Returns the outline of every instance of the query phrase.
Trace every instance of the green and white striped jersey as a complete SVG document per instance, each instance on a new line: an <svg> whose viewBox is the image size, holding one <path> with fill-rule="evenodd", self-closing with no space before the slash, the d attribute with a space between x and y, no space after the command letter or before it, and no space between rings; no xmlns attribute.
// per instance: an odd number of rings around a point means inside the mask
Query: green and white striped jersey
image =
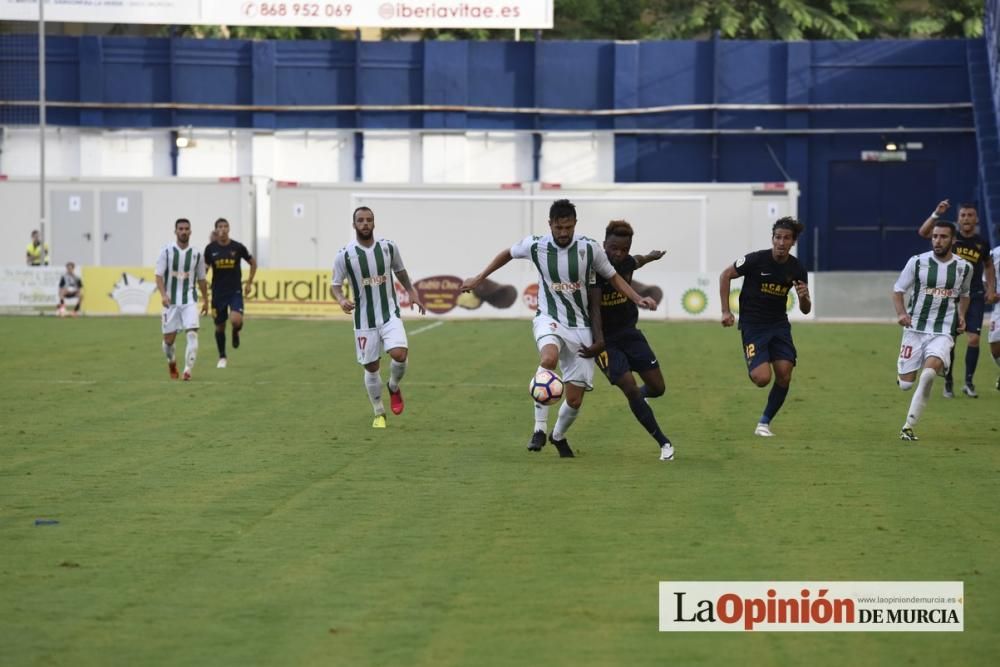
<svg viewBox="0 0 1000 667"><path fill-rule="evenodd" d="M569 328L590 328L590 320L588 287L596 283L596 273L608 280L616 273L602 246L596 240L575 234L566 248L559 247L550 234L541 237L528 236L509 249L513 258L531 259L538 271L539 280L538 309L536 315L546 315Z"/></svg>
<svg viewBox="0 0 1000 667"><path fill-rule="evenodd" d="M905 293L912 285L913 290L908 309L912 322L909 328L920 333L942 333L954 336L957 329L957 310L959 298L970 294L973 265L954 254L948 262L938 261L932 250L910 258L894 286L894 292Z"/></svg>
<svg viewBox="0 0 1000 667"><path fill-rule="evenodd" d="M185 249L180 249L174 242L163 248L156 261L155 275L163 277L165 287L173 305L198 304L197 283L206 279L206 271L202 253L191 246Z"/></svg>
<svg viewBox="0 0 1000 667"><path fill-rule="evenodd" d="M355 300L354 323L355 329L373 329L400 315L392 272L404 271L404 267L398 248L392 241L377 238L371 247L365 247L354 240L338 252L334 261L332 284L339 286L348 281Z"/></svg>

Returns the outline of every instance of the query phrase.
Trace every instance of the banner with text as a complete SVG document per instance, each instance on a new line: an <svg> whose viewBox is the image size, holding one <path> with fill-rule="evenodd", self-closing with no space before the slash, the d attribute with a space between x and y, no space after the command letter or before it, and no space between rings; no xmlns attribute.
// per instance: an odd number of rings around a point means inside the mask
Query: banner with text
<svg viewBox="0 0 1000 667"><path fill-rule="evenodd" d="M246 315L289 316L311 316L347 318L329 292L330 270L278 270L262 269L257 272L249 293L245 298L245 311ZM156 287L153 267L85 267L83 277L87 295L84 304L84 312L90 314L123 314L130 315L161 314L162 306Z"/></svg>
<svg viewBox="0 0 1000 667"><path fill-rule="evenodd" d="M543 29L553 27L553 0L355 0L346 2L338 0L130 0L126 3L116 0L48 0L45 5L46 21L104 23L285 26L360 28L438 28ZM38 0L0 0L0 20L38 21Z"/></svg>
<svg viewBox="0 0 1000 667"><path fill-rule="evenodd" d="M66 269L60 267L51 267L5 266L0 268L0 308L7 311L35 311L49 309L54 311L59 302L59 282Z"/></svg>
<svg viewBox="0 0 1000 667"><path fill-rule="evenodd" d="M464 278L457 272L425 276L411 272L414 287L429 317L492 319L533 317L538 306L538 281L534 265L519 261L467 294L460 290ZM330 270L293 270L261 269L257 273L249 295L244 300L247 315L346 317L329 292ZM717 275L666 271L654 264L637 271L633 286L640 295L653 297L659 305L656 311L641 311L642 320L719 320L721 316ZM83 312L99 314L159 314L162 305L155 295L155 279L152 267L85 267L83 276L87 291ZM815 319L815 310L806 315L801 313L794 289L789 289L786 308L790 321ZM410 312L410 297L396 280L395 291L404 319ZM730 306L734 314L739 315L739 295L742 278L731 283ZM810 288L814 290L815 274L809 273ZM52 304L57 302L54 287L49 298ZM349 284L343 290L350 297Z"/></svg>

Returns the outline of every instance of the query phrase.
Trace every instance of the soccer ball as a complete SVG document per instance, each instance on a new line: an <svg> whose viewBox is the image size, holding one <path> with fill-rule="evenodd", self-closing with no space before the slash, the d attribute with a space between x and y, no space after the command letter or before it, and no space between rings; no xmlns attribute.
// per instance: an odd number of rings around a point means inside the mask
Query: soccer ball
<svg viewBox="0 0 1000 667"><path fill-rule="evenodd" d="M555 372L543 369L534 375L529 385L529 392L534 400L541 405L550 405L559 401L562 397L564 389L564 385L561 379Z"/></svg>

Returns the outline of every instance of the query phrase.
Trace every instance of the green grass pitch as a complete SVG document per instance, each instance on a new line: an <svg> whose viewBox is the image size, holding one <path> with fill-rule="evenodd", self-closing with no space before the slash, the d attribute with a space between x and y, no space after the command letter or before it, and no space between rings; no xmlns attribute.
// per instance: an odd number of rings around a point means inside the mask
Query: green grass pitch
<svg viewBox="0 0 1000 667"><path fill-rule="evenodd" d="M1000 653L1000 394L993 387L998 371L984 352L977 377L981 398L942 400L940 379L912 444L896 439L910 398L893 384L900 329L886 325L801 324L793 326L801 360L770 441L751 435L767 395L745 378L738 333L710 323L648 325L644 328L663 365L669 392L651 405L678 450L674 463L659 463L657 447L634 420L620 392L599 378L569 436L579 458L560 461L550 444L538 455L524 451L532 426L527 384L537 362L528 322L452 322L412 335L405 413L374 432L348 323L251 320L227 370L218 370L210 323L206 319L193 383L168 380L155 319L82 319L0 318L3 378L0 388L0 665L488 665L739 664L772 665L987 665ZM963 580L966 596L965 633L658 633L657 582L671 580ZM411 333L431 320L409 320Z"/></svg>

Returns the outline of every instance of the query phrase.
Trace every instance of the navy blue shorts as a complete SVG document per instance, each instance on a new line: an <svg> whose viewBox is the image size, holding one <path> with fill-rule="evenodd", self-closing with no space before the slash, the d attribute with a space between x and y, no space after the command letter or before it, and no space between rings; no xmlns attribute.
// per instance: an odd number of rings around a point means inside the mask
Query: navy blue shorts
<svg viewBox="0 0 1000 667"><path fill-rule="evenodd" d="M797 353L792 338L790 324L785 323L780 325L768 326L760 326L746 325L741 328L744 355L749 373L759 365L777 360L786 360L796 364Z"/></svg>
<svg viewBox="0 0 1000 667"><path fill-rule="evenodd" d="M217 297L213 295L212 305L215 312L214 321L217 325L227 321L229 311L237 312L242 314L244 309L243 293L238 291L230 294Z"/></svg>
<svg viewBox="0 0 1000 667"><path fill-rule="evenodd" d="M645 337L639 329L633 329L617 335L607 341L605 350L595 360L598 367L608 379L611 384L615 384L623 375L631 371L640 373L647 370L659 368L659 364Z"/></svg>
<svg viewBox="0 0 1000 667"><path fill-rule="evenodd" d="M981 332L985 309L985 294L971 296L970 301L965 320L966 324L965 331L968 333L978 334Z"/></svg>

